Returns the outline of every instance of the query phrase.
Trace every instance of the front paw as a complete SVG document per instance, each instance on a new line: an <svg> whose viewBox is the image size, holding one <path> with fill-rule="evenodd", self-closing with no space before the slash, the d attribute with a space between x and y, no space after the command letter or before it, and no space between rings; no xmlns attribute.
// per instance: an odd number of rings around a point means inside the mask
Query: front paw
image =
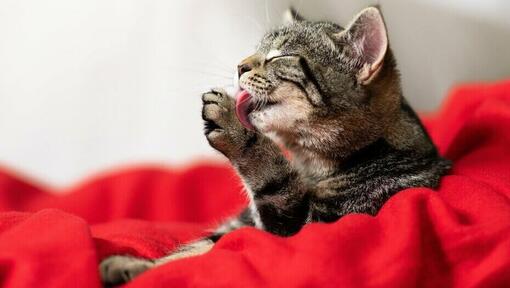
<svg viewBox="0 0 510 288"><path fill-rule="evenodd" d="M241 153L248 143L256 141L256 133L248 130L241 125L235 114L235 101L232 97L228 96L226 92L220 89L215 89L202 95L203 106L202 117L205 122L204 127L206 137L211 146L225 155L230 158L236 157Z"/></svg>
<svg viewBox="0 0 510 288"><path fill-rule="evenodd" d="M102 281L105 286L111 286L126 283L130 281L141 273L153 267L154 267L154 262L146 259L133 257L129 256L112 256L103 260L100 264L99 268L100 276Z"/></svg>

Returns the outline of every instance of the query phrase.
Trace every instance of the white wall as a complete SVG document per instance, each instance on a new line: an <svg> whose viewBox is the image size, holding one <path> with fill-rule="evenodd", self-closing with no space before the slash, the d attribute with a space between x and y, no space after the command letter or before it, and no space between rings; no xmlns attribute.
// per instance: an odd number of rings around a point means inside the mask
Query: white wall
<svg viewBox="0 0 510 288"><path fill-rule="evenodd" d="M123 164L146 162L177 164L215 154L208 146L203 136L200 115L200 93L209 87L228 84L236 63L251 52L262 32L279 22L279 15L291 1L233 0L214 1L184 0L175 1L95 0L82 1L74 0L0 0L0 165L11 167L54 185L67 185L93 172ZM403 74L404 90L411 103L424 110L435 109L451 84L461 81L498 79L510 74L510 23L506 14L510 9L509 1L426 1L390 0L381 2L389 28L391 41ZM345 24L355 12L373 1L297 0L292 4L310 19L329 19Z"/></svg>

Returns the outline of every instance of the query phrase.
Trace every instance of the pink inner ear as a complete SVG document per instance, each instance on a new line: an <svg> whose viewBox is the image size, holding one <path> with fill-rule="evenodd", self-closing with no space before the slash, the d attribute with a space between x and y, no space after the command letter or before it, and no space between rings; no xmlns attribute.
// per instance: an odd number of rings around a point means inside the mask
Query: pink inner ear
<svg viewBox="0 0 510 288"><path fill-rule="evenodd" d="M385 25L381 15L378 9L372 7L364 10L353 23L348 30L348 32L351 36L351 40L358 56L363 64L359 76L359 80L362 82L369 82L375 74L380 68L387 50L388 42Z"/></svg>
<svg viewBox="0 0 510 288"><path fill-rule="evenodd" d="M387 41L386 32L384 24L380 23L377 19L369 19L371 25L367 25L367 28L371 27L370 31L365 31L366 35L362 40L362 50L363 54L362 56L366 63L370 63L374 64L381 61L385 54L387 45Z"/></svg>

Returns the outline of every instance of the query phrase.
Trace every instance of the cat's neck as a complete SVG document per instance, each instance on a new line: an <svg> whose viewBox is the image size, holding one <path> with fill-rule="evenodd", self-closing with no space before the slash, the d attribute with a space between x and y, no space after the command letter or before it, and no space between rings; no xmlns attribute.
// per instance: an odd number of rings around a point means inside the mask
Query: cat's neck
<svg viewBox="0 0 510 288"><path fill-rule="evenodd" d="M390 126L378 136L374 138L369 142L357 147L344 145L338 146L330 144L335 142L330 139L323 136L311 137L307 134L307 141L300 139L289 141L285 145L292 154L294 165L307 175L319 178L331 176L354 165L369 165L372 161L386 157L397 157L401 155L410 153L418 157L432 153L437 153L433 144L417 116L407 103L403 99L399 114L394 123ZM333 130L330 135L336 135ZM315 145L308 145L311 143Z"/></svg>

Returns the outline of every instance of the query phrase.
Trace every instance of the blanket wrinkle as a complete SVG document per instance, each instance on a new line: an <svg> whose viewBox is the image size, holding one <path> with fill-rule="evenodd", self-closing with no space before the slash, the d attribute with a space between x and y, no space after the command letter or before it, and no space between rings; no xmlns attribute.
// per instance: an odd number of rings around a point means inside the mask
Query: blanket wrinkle
<svg viewBox="0 0 510 288"><path fill-rule="evenodd" d="M442 155L455 161L452 170L444 177L436 190L425 188L406 189L392 197L375 217L361 214L348 215L332 224L314 223L307 225L297 234L285 239L253 228L243 228L223 237L210 252L202 256L175 261L144 273L124 287L449 287L509 287L510 276L510 80L496 83L470 84L454 88L438 112L423 118L425 126ZM240 182L233 169L223 163L205 162L178 169L152 166L124 168L93 177L63 191L54 191L4 168L0 169L0 287L101 287L97 266L101 259L113 254L128 254L151 258L163 256L182 243L204 235L220 221L241 211L247 204Z"/></svg>

